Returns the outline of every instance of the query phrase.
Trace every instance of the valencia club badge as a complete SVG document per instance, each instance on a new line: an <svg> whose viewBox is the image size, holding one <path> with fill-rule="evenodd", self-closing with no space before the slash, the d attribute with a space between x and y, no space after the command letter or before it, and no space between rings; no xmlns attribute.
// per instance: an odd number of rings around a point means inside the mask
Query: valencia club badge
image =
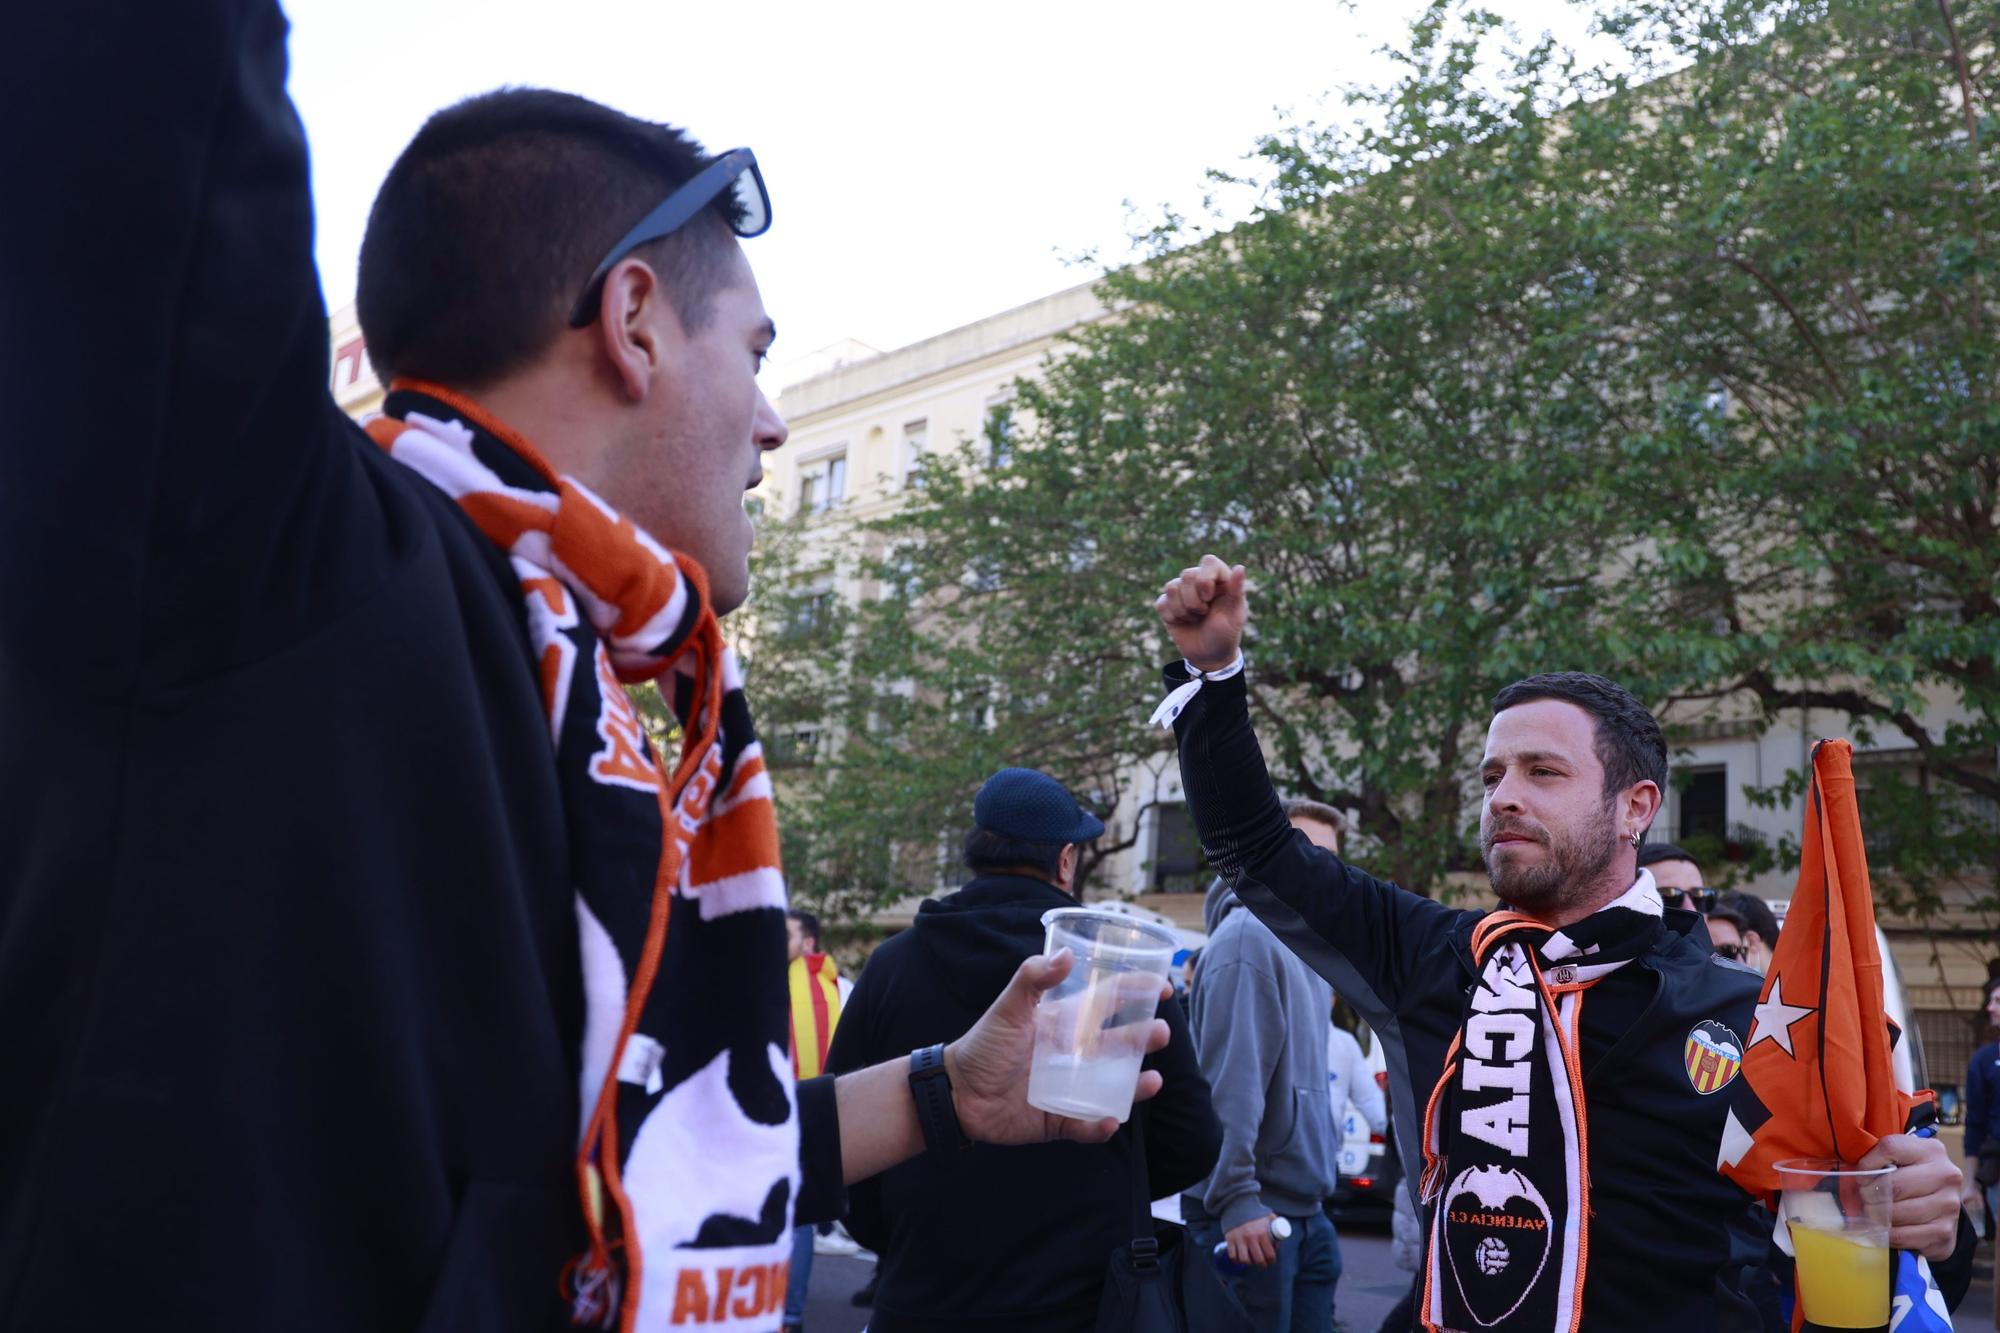
<svg viewBox="0 0 2000 1333"><path fill-rule="evenodd" d="M1721 1090L1736 1077L1741 1066L1743 1048L1738 1036L1729 1027L1710 1019L1699 1023L1689 1032L1684 1049L1686 1072L1695 1090L1705 1096Z"/></svg>

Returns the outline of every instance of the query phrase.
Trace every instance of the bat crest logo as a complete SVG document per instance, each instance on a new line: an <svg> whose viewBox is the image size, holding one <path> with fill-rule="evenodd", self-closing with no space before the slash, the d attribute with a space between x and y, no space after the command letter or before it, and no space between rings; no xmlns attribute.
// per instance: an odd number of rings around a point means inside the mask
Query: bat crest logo
<svg viewBox="0 0 2000 1333"><path fill-rule="evenodd" d="M1689 1033L1684 1046L1684 1066L1690 1082L1697 1092L1705 1096L1719 1091L1735 1078L1741 1067L1743 1047L1737 1035L1724 1024L1710 1020L1697 1024Z"/></svg>
<svg viewBox="0 0 2000 1333"><path fill-rule="evenodd" d="M1553 1241L1550 1211L1542 1192L1517 1169L1478 1165L1461 1171L1444 1193L1441 1205L1443 1240L1454 1280L1467 1310L1484 1328L1501 1325L1519 1310L1545 1269Z"/></svg>

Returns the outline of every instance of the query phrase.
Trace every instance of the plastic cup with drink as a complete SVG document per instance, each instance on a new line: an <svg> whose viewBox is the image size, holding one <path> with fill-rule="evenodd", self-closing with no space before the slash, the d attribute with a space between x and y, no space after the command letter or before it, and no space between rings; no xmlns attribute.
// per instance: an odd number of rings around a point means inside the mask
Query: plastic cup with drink
<svg viewBox="0 0 2000 1333"><path fill-rule="evenodd" d="M1830 1159L1789 1159L1775 1164L1780 1180L1779 1217L1789 1237L1796 1264L1798 1294L1807 1330L1870 1330L1888 1328L1893 1254L1889 1246L1892 1166L1868 1169Z"/></svg>
<svg viewBox="0 0 2000 1333"><path fill-rule="evenodd" d="M1060 908L1044 914L1046 955L1068 948L1075 958L1069 976L1039 999L1027 1100L1039 1110L1083 1119L1129 1119L1150 1028L1178 941L1169 929L1133 917L1085 908Z"/></svg>

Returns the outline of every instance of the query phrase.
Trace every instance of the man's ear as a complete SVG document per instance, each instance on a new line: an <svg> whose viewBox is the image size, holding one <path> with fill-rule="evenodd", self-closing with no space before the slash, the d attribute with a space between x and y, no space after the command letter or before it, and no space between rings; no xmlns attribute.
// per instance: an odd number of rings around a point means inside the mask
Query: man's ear
<svg viewBox="0 0 2000 1333"><path fill-rule="evenodd" d="M642 402L650 391L672 341L681 334L680 322L659 276L646 261L633 255L619 262L606 277L598 319L593 326L605 365L630 402Z"/></svg>
<svg viewBox="0 0 2000 1333"><path fill-rule="evenodd" d="M1626 816L1630 821L1631 831L1642 833L1652 825L1663 804L1663 795L1659 786L1650 780L1643 780L1626 790L1624 801Z"/></svg>

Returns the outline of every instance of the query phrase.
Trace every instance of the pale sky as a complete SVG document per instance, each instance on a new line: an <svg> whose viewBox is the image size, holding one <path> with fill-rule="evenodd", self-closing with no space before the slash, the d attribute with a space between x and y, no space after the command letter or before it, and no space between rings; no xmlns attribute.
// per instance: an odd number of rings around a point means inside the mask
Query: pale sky
<svg viewBox="0 0 2000 1333"><path fill-rule="evenodd" d="M1128 254L1129 202L1150 218L1162 203L1194 212L1210 167L1234 168L1285 107L1323 119L1346 117L1338 92L1389 77L1374 49L1399 35L1414 0L1229 0L1196 4L1021 0L1002 5L871 3L687 4L636 0L290 0L293 95L309 132L318 218L318 260L330 310L353 299L355 262L368 207L387 167L429 113L463 96L505 84L557 87L690 130L710 149L754 147L772 195L773 230L745 244L781 336L769 378L781 387L787 362L845 337L889 350L1084 281L1102 270L1066 262L1092 249L1113 263ZM1499 6L1529 31L1581 32L1582 15L1560 0L1504 0Z"/></svg>

